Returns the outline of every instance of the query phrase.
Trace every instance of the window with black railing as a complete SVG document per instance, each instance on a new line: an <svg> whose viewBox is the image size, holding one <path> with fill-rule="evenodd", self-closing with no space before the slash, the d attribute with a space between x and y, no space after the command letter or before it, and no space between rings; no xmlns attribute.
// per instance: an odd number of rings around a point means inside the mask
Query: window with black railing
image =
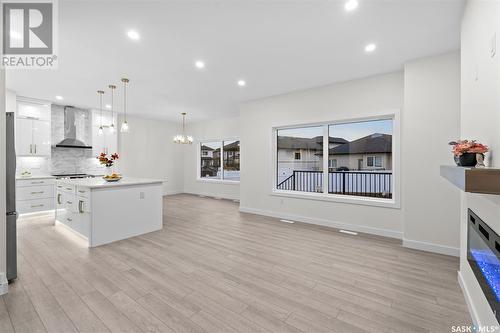
<svg viewBox="0 0 500 333"><path fill-rule="evenodd" d="M276 130L277 138L276 152L277 160L277 189L287 191L326 193L337 195L341 195L382 198L390 200L393 196L393 159L392 155L393 119L380 119L376 120L331 124L325 124L320 126L280 129ZM293 153L299 151L302 157L300 161L295 159ZM328 162L324 161L324 155L328 152Z"/></svg>

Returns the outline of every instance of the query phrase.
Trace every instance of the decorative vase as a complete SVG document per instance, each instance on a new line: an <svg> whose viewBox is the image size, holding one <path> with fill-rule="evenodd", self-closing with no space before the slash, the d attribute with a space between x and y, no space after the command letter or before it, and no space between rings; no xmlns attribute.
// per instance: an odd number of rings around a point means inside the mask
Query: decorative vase
<svg viewBox="0 0 500 333"><path fill-rule="evenodd" d="M455 163L459 166L466 167L472 167L476 166L477 162L476 153L465 153L459 156L454 156Z"/></svg>
<svg viewBox="0 0 500 333"><path fill-rule="evenodd" d="M112 166L108 167L106 167L106 174L104 175L108 176L111 176L114 172L114 167Z"/></svg>
<svg viewBox="0 0 500 333"><path fill-rule="evenodd" d="M474 166L477 168L483 168L485 167L484 160L484 154L480 153L477 153L476 156L477 164Z"/></svg>

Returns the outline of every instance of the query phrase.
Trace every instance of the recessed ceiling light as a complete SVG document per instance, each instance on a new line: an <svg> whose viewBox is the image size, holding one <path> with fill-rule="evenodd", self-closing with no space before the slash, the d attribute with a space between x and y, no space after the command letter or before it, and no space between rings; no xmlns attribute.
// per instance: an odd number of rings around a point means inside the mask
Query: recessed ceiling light
<svg viewBox="0 0 500 333"><path fill-rule="evenodd" d="M370 53L376 50L377 47L376 44L372 43L365 45L365 52Z"/></svg>
<svg viewBox="0 0 500 333"><path fill-rule="evenodd" d="M345 3L344 7L346 11L351 11L355 10L358 6L359 4L357 0L349 0Z"/></svg>
<svg viewBox="0 0 500 333"><path fill-rule="evenodd" d="M59 95L58 95L54 97L58 100L63 100L63 97Z"/></svg>
<svg viewBox="0 0 500 333"><path fill-rule="evenodd" d="M105 106L107 109L111 109L111 105L110 104L106 104Z"/></svg>
<svg viewBox="0 0 500 333"><path fill-rule="evenodd" d="M138 32L134 30L129 30L127 33L127 35L130 39L135 40L139 40L140 38L140 36Z"/></svg>
<svg viewBox="0 0 500 333"><path fill-rule="evenodd" d="M237 83L238 86L242 87L246 86L246 81L242 80L238 80Z"/></svg>
<svg viewBox="0 0 500 333"><path fill-rule="evenodd" d="M195 62L195 64L196 68L201 69L205 68L205 63L203 61L199 60Z"/></svg>

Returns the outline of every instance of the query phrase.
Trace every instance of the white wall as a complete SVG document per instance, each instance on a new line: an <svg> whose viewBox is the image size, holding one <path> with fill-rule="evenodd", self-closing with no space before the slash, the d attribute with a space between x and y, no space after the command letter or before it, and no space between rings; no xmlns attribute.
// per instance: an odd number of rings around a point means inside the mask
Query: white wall
<svg viewBox="0 0 500 333"><path fill-rule="evenodd" d="M453 158L447 142L459 139L460 115L460 56L458 52L412 61L405 65L405 84L403 122L402 127L402 170L403 208L403 242L405 246L459 256L460 210L460 191L439 175L439 166L453 164Z"/></svg>
<svg viewBox="0 0 500 333"><path fill-rule="evenodd" d="M496 43L500 47L500 1L472 0L467 3L462 23L461 48L461 139L476 139L491 146L491 153L487 154L489 166L500 168L500 51L498 49L495 56L491 57L491 41L496 33ZM478 325L496 325L497 322L466 259L467 235L467 208L470 208L494 230L500 235L500 196L473 194L462 194L461 229L461 247L460 278L466 298L473 318Z"/></svg>
<svg viewBox="0 0 500 333"><path fill-rule="evenodd" d="M6 271L6 176L6 135L5 137L6 129L6 111L9 111L6 104L5 83L5 70L0 69L0 132L3 135L0 135L0 210L0 277L7 278L5 277ZM4 283L4 280L0 280L0 283Z"/></svg>
<svg viewBox="0 0 500 333"><path fill-rule="evenodd" d="M269 98L245 103L240 106L241 169L240 210L313 223L335 226L342 226L350 229L375 233L400 238L402 234L401 211L398 209L294 198L271 195L273 166L272 161L272 127L371 116L374 112L393 111L403 107L403 72L393 73Z"/></svg>
<svg viewBox="0 0 500 333"><path fill-rule="evenodd" d="M129 116L128 121L130 128L130 133L119 133L118 144L119 145L120 159L117 165L118 171L127 176L148 178L165 179L163 187L164 194L171 194L183 192L183 153L181 147L173 142L173 137L176 133L178 129L178 124L166 121L134 117ZM120 126L122 121L120 117L119 124Z"/></svg>
<svg viewBox="0 0 500 333"><path fill-rule="evenodd" d="M185 168L184 177L184 192L194 194L210 196L237 200L240 196L240 187L239 183L226 183L197 180L198 162L197 158L198 154L197 150L199 146L200 141L217 140L228 138L238 138L240 134L240 120L238 116L232 118L225 118L200 122L188 125L187 129L188 133L194 137L195 141L192 145L186 145L181 147L184 151L184 164Z"/></svg>

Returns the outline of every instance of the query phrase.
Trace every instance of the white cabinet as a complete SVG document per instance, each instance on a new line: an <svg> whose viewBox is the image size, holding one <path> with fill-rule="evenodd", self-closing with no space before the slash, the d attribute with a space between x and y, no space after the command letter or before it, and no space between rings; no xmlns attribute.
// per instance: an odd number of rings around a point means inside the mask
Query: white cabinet
<svg viewBox="0 0 500 333"><path fill-rule="evenodd" d="M91 210L90 199L79 194L90 193L89 189L83 188L78 188L78 190L73 186L65 186L57 185L56 202L56 220L70 228L84 238L89 239L90 235L91 215Z"/></svg>
<svg viewBox="0 0 500 333"><path fill-rule="evenodd" d="M17 209L20 214L30 213L50 210L54 209L54 180L49 178L44 179L20 179L16 181L16 203Z"/></svg>
<svg viewBox="0 0 500 333"><path fill-rule="evenodd" d="M26 101L28 100L18 99L17 102L17 117L23 118L27 118L41 120L50 121L51 117L51 108L50 104L45 104L41 102L36 102L32 100Z"/></svg>
<svg viewBox="0 0 500 333"><path fill-rule="evenodd" d="M37 104L30 102L18 101L17 104L16 127L16 154L19 156L50 156L51 148L51 135L50 112L50 106L42 104Z"/></svg>
<svg viewBox="0 0 500 333"><path fill-rule="evenodd" d="M51 148L50 139L51 135L50 128L50 122L41 120L33 120L32 127L33 135L34 155L41 156L49 156Z"/></svg>
<svg viewBox="0 0 500 333"><path fill-rule="evenodd" d="M16 154L19 156L33 155L33 130L32 132L33 123L32 125L33 120L31 119L17 118L16 121Z"/></svg>
<svg viewBox="0 0 500 333"><path fill-rule="evenodd" d="M117 141L117 122L116 114L112 117L110 112L103 112L102 121L101 123L101 115L100 111L94 110L92 113L92 141L93 155L97 156L102 153L110 154L118 152L117 151L118 146ZM102 123L103 129L103 133L99 135L99 128ZM112 131L110 125L114 123L115 131Z"/></svg>

